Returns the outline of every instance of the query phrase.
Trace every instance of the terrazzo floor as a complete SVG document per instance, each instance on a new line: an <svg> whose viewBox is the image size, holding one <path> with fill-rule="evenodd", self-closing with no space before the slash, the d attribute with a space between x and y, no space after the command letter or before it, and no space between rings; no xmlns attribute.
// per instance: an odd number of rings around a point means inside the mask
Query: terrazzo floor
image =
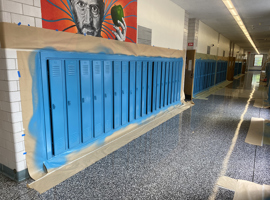
<svg viewBox="0 0 270 200"><path fill-rule="evenodd" d="M215 183L221 170L222 163L227 153L236 129L247 102L247 98L225 95L221 95L219 91L218 95L212 95L206 100L195 99L195 106L178 115L138 138L82 171L58 185L41 195L25 186L33 180L16 183L0 174L0 199L22 199L26 200L35 199L53 199L57 200L80 199L98 200L113 199L150 199L205 200L210 196ZM250 123L251 117L262 117L269 119L269 110L256 108L252 106L255 101L251 101L240 130L238 140L230 159L226 176L237 179L241 179L263 184L270 184L270 146L254 146L244 142ZM249 93L254 86L259 88L255 80L260 74L250 73L229 85L229 89L244 89ZM220 188L216 200L233 200L234 192Z"/></svg>

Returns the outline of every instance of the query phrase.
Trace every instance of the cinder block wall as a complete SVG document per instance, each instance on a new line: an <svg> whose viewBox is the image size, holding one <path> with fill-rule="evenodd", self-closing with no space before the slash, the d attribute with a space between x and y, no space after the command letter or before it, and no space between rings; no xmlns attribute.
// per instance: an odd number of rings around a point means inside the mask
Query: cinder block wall
<svg viewBox="0 0 270 200"><path fill-rule="evenodd" d="M20 21L22 25L28 25L38 27L42 27L41 12L40 4L40 0L0 0L0 22L19 23Z"/></svg>
<svg viewBox="0 0 270 200"><path fill-rule="evenodd" d="M24 131L22 120L22 114L18 71L17 58L17 49L0 49L0 171L10 177L16 180L22 180L27 177L27 171L24 140ZM17 25L20 21L22 25L28 25L42 28L40 0L0 0L0 22L16 23Z"/></svg>

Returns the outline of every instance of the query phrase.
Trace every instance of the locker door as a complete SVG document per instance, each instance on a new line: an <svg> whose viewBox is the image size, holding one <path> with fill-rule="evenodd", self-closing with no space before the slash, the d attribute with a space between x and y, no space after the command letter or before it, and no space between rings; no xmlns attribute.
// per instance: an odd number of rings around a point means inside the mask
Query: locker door
<svg viewBox="0 0 270 200"><path fill-rule="evenodd" d="M142 76L142 62L138 61L136 67L136 118L137 120L140 116L141 118L141 103L142 101L141 96L141 92Z"/></svg>
<svg viewBox="0 0 270 200"><path fill-rule="evenodd" d="M166 70L165 74L166 72L165 77L165 91L164 102L164 106L168 105L168 87L169 83L168 85L169 71L170 71L169 68L169 62L166 62Z"/></svg>
<svg viewBox="0 0 270 200"><path fill-rule="evenodd" d="M160 94L161 88L160 90L161 86L161 63L162 62L158 61L157 80L157 87L156 85L157 89L157 94L156 109L159 110L160 108L160 98L161 100Z"/></svg>
<svg viewBox="0 0 270 200"><path fill-rule="evenodd" d="M173 67L172 66L172 62L169 62L169 70L168 85L168 105L172 104L171 103L171 98L172 84L172 71Z"/></svg>
<svg viewBox="0 0 270 200"><path fill-rule="evenodd" d="M129 90L128 92L129 86L129 62L125 61L123 62L122 63L122 125L128 123L128 109L129 111L128 104L129 104L128 102Z"/></svg>
<svg viewBox="0 0 270 200"><path fill-rule="evenodd" d="M162 62L161 78L161 93L160 97L161 96L160 100L161 108L164 107L164 103L165 89L165 77L166 67L166 63L164 62Z"/></svg>
<svg viewBox="0 0 270 200"><path fill-rule="evenodd" d="M177 97L177 101L180 101L181 92L181 88L182 74L182 64L183 66L182 62L183 61L179 62L178 78L178 86Z"/></svg>
<svg viewBox="0 0 270 200"><path fill-rule="evenodd" d="M145 61L143 62L142 77L142 116L146 115L146 105L147 101L146 103L147 89L147 62Z"/></svg>
<svg viewBox="0 0 270 200"><path fill-rule="evenodd" d="M129 94L130 94L129 100L130 98L129 105L129 122L132 122L135 118L135 100L136 102L135 95L135 81L136 83L135 77L136 79L135 75L136 71L135 61L131 61L130 64L130 85L129 92L130 90Z"/></svg>
<svg viewBox="0 0 270 200"><path fill-rule="evenodd" d="M152 111L152 81L153 71L152 73L153 69L153 62L148 62L148 81L147 96L147 114L150 114Z"/></svg>
<svg viewBox="0 0 270 200"><path fill-rule="evenodd" d="M92 92L93 94L92 87L92 62L88 61L80 61L81 81L81 97L82 101L81 105L82 109L82 141L85 142L89 141L93 136L93 99Z"/></svg>
<svg viewBox="0 0 270 200"><path fill-rule="evenodd" d="M176 66L175 75L175 88L174 97L174 101L177 101L178 89L178 76L179 72L178 74L179 70L179 62L175 62Z"/></svg>
<svg viewBox="0 0 270 200"><path fill-rule="evenodd" d="M80 103L81 105L80 92L80 85L79 72L78 61L76 60L66 60L65 62L66 76L66 84L67 100L68 122L68 130L69 148L73 148L81 143L81 116L80 109L81 111Z"/></svg>
<svg viewBox="0 0 270 200"><path fill-rule="evenodd" d="M54 155L58 155L63 152L67 149L66 123L66 101L64 72L64 68L61 60L49 60L50 91L52 119L51 118L52 123L53 137L53 145Z"/></svg>
<svg viewBox="0 0 270 200"><path fill-rule="evenodd" d="M121 66L121 61L115 61L114 64L114 84L114 128L117 128L121 126L121 121L122 119L121 115L121 110L122 102L121 104L122 98L122 94L121 96L122 90L121 86L122 82L122 78L121 71L122 71Z"/></svg>
<svg viewBox="0 0 270 200"><path fill-rule="evenodd" d="M112 61L104 61L104 110L105 128L105 132L108 132L113 129L113 78L112 65Z"/></svg>
<svg viewBox="0 0 270 200"><path fill-rule="evenodd" d="M156 89L157 83L157 62L154 62L153 71L153 87L152 85L153 89L152 104L152 110L155 111L156 109L157 93L157 87Z"/></svg>
<svg viewBox="0 0 270 200"><path fill-rule="evenodd" d="M176 62L172 62L172 84L171 99L171 103L175 102L174 101L175 91L175 78L176 72L175 74L176 70Z"/></svg>
<svg viewBox="0 0 270 200"><path fill-rule="evenodd" d="M93 61L93 75L94 95L94 137L97 137L103 134L104 132L104 118L103 113L104 115L103 108L103 66L103 62L101 61Z"/></svg>

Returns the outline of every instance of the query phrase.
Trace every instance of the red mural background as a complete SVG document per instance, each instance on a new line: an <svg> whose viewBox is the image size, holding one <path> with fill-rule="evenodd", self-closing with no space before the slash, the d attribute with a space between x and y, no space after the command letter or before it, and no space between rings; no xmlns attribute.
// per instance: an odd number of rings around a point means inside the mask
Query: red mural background
<svg viewBox="0 0 270 200"><path fill-rule="evenodd" d="M41 0L42 22L43 28L74 33L78 33L72 14L70 6L70 0ZM102 29L101 36L104 38L115 39L115 35L111 32L116 30L113 27L113 23L111 15L111 8L115 5L120 5L123 7L124 15L124 19L126 23L127 27L126 38L125 42L130 42L137 43L137 0L104 0L105 5L105 9L104 20L102 25Z"/></svg>

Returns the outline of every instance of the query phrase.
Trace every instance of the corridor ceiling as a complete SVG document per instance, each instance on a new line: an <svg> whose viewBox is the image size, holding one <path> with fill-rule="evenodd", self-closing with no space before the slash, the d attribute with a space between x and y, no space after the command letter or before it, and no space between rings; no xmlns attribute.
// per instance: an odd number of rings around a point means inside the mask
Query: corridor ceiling
<svg viewBox="0 0 270 200"><path fill-rule="evenodd" d="M222 0L170 0L186 10L189 15L189 18L196 18L200 20L204 23L223 35L242 48L243 48L249 52L254 53L256 52L230 13L227 9ZM270 49L270 0L232 0L233 3L244 23L254 42L260 53L267 53Z"/></svg>

